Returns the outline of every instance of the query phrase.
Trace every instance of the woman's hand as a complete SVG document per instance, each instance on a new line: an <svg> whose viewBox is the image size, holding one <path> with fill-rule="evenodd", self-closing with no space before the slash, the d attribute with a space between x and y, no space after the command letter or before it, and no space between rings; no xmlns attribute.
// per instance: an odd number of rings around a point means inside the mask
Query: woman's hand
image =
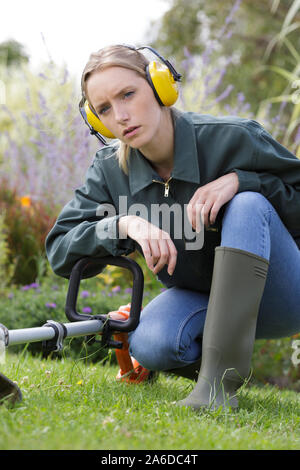
<svg viewBox="0 0 300 470"><path fill-rule="evenodd" d="M166 263L168 266L168 273L171 277L173 273L176 265L177 255L177 250L169 234L139 216L124 216L119 219L119 234L123 237L129 236L132 239L139 243L142 249L147 265L152 272L156 275Z"/></svg>
<svg viewBox="0 0 300 470"><path fill-rule="evenodd" d="M214 224L218 213L221 207L226 203L231 200L238 191L239 183L237 174L233 172L225 175L197 189L190 201L187 207L187 212L189 221L196 232L200 232L201 228L200 220L208 228L209 226Z"/></svg>

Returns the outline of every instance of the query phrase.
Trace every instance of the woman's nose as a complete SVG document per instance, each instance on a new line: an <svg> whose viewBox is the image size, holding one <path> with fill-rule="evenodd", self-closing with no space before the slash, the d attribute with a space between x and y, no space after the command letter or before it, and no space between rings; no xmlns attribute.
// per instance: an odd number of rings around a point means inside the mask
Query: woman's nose
<svg viewBox="0 0 300 470"><path fill-rule="evenodd" d="M125 106L123 105L116 105L114 109L114 113L116 122L121 123L127 122L129 118L129 114Z"/></svg>

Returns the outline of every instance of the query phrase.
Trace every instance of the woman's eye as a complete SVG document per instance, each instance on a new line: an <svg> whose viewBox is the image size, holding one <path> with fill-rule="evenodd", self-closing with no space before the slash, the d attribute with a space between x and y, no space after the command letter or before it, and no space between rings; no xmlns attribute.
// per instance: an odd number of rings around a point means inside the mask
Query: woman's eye
<svg viewBox="0 0 300 470"><path fill-rule="evenodd" d="M101 115L108 111L109 107L110 106L105 106L107 107L104 107L99 110L99 114Z"/></svg>
<svg viewBox="0 0 300 470"><path fill-rule="evenodd" d="M99 111L99 115L101 115L105 114L109 111L110 107L108 104L107 106L103 106ZM136 92L134 91L129 91L125 93L124 92L123 99L124 99L128 98L134 94Z"/></svg>
<svg viewBox="0 0 300 470"><path fill-rule="evenodd" d="M128 91L130 92L126 92L124 95L125 98L129 97L134 94L134 91Z"/></svg>

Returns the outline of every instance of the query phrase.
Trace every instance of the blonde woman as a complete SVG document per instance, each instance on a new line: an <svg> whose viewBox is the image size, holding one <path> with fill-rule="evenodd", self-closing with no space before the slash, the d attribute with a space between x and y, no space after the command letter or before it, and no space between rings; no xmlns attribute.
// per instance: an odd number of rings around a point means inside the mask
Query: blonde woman
<svg viewBox="0 0 300 470"><path fill-rule="evenodd" d="M300 161L276 141L257 121L231 116L220 117L180 111L173 106L177 98L167 100L180 77L170 63L153 51L153 60L146 59L145 50L116 44L91 55L82 75L82 99L107 134L117 139L98 151L87 173L85 184L75 191L74 199L64 207L46 241L48 257L54 271L61 276L68 277L75 262L83 256L127 255L137 249L144 256L148 267L167 288L143 309L138 328L129 334L130 353L147 369L160 371L167 370L197 380L194 390L177 404L198 409L203 407L238 406L237 391L249 374L255 338L274 338L292 335L300 331L300 252L296 242L300 234ZM169 83L165 89L162 82L165 78ZM95 274L89 270L87 277Z"/></svg>

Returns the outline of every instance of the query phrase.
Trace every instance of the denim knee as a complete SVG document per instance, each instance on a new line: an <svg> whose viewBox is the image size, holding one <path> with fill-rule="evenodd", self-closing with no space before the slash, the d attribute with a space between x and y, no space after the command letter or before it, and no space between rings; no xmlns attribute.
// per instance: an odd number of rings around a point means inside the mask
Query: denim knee
<svg viewBox="0 0 300 470"><path fill-rule="evenodd" d="M261 193L249 191L245 191L237 194L229 201L225 210L222 222L222 229L221 246L229 246L251 252L269 260L271 246L270 245L270 228L272 217L277 213L271 204Z"/></svg>
<svg viewBox="0 0 300 470"><path fill-rule="evenodd" d="M152 370L166 370L192 363L199 359L202 349L201 339L202 337L208 301L208 295L195 291L173 287L163 292L156 297L142 310L139 325L135 330L129 333L129 352L134 357L145 367Z"/></svg>
<svg viewBox="0 0 300 470"><path fill-rule="evenodd" d="M170 345L167 334L158 335L158 328L153 328L153 332L149 331L149 328L145 328L141 325L134 331L129 334L129 351L131 356L132 356L144 367L151 370L163 370L167 368L167 365L176 353L175 348Z"/></svg>
<svg viewBox="0 0 300 470"><path fill-rule="evenodd" d="M275 209L273 207L266 197L260 193L251 191L243 191L245 192L238 193L227 203L226 211L232 210L237 211L241 214L245 214L247 212L253 214L253 211L261 210L266 211Z"/></svg>

